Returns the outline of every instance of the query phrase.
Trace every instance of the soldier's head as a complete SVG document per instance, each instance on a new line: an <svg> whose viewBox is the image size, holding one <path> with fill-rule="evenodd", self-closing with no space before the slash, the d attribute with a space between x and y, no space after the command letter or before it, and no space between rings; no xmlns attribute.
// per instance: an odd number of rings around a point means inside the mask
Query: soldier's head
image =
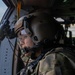
<svg viewBox="0 0 75 75"><path fill-rule="evenodd" d="M30 34L27 34L25 30L23 25L23 21L25 16L22 17L17 21L15 25L14 30L17 36L18 44L21 50L22 54L26 53L25 52L24 48L25 49L30 49L34 44L32 40L29 35ZM24 56L29 56L31 54L29 53L28 53Z"/></svg>
<svg viewBox="0 0 75 75"><path fill-rule="evenodd" d="M45 42L47 40L48 40L53 43L56 43L60 41L60 40L63 36L62 37L63 31L63 29L61 25L52 17L46 12L36 12L29 14L20 18L17 22L15 26L15 33L17 33L19 38L20 37L22 37L23 33L24 34L23 38L25 38L27 38L26 36L30 37L28 38L31 39L31 41L29 40L27 43L28 45L28 42L30 46L26 46L29 47L33 47L35 43L36 46L38 43ZM25 40L21 40L21 43L23 41ZM23 45L23 44L24 43L20 44ZM23 48L25 46L24 44ZM32 42L34 43L29 43ZM20 38L21 39L23 39L21 38Z"/></svg>

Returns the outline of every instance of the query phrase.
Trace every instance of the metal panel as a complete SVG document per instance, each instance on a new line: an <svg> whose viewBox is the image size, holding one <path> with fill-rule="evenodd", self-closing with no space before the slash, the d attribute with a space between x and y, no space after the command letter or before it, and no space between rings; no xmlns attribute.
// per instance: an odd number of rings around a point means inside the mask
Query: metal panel
<svg viewBox="0 0 75 75"><path fill-rule="evenodd" d="M7 38L6 38L1 42L0 49L0 75L12 75L12 70L13 56L13 52L11 48ZM10 41L14 44L15 43L15 39L13 39Z"/></svg>

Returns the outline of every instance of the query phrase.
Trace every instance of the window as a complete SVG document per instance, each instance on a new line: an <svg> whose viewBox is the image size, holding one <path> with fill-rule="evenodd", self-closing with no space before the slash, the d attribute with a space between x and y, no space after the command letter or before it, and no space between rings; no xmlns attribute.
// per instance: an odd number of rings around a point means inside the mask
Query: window
<svg viewBox="0 0 75 75"><path fill-rule="evenodd" d="M71 36L70 35L70 31L72 33L72 37L74 37L75 39L75 23L74 25L70 25L69 29L68 27L67 37ZM55 19L59 22L63 22L65 21L61 18L57 18ZM63 27L66 27L64 25L63 23Z"/></svg>
<svg viewBox="0 0 75 75"><path fill-rule="evenodd" d="M72 32L72 37L75 37L75 25L71 25L68 30ZM69 37L69 34L68 35Z"/></svg>
<svg viewBox="0 0 75 75"><path fill-rule="evenodd" d="M2 18L7 8L7 7L2 0L0 0L0 22Z"/></svg>

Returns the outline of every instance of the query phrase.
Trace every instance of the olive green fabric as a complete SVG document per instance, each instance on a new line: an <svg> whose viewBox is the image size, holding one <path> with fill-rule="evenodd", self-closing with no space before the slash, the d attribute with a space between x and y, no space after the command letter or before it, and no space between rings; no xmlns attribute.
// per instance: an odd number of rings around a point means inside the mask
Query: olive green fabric
<svg viewBox="0 0 75 75"><path fill-rule="evenodd" d="M21 58L25 66L27 65L25 64L28 64L32 62L33 61L35 61L31 59L31 56L25 56L25 53L22 49L21 51Z"/></svg>
<svg viewBox="0 0 75 75"><path fill-rule="evenodd" d="M34 70L35 71L30 74L28 72L28 75L75 75L75 71L74 73L75 70L74 70L72 65L69 60L70 58L68 60L67 56L68 58L67 54L70 55L68 53L64 53L63 48L56 48L55 51L51 52L52 51L48 51L44 56L39 62Z"/></svg>
<svg viewBox="0 0 75 75"><path fill-rule="evenodd" d="M45 54L45 55L42 60L40 60L34 72L35 73L30 74L33 75L75 75L74 69L73 68L69 60L66 56L64 52L60 51L61 50L63 49L61 47L60 49L58 48L56 49L59 50L52 53L49 52Z"/></svg>

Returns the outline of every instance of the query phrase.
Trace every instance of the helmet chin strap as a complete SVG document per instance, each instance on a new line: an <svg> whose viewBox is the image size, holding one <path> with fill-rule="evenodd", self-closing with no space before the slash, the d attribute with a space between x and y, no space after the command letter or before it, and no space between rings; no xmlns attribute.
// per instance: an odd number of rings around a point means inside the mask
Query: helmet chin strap
<svg viewBox="0 0 75 75"><path fill-rule="evenodd" d="M20 49L23 50L24 53L29 53L27 52L35 53L39 50L41 50L39 49L49 43L50 44L49 40L47 39L42 42L40 42L32 47L33 48L28 47L22 48Z"/></svg>
<svg viewBox="0 0 75 75"><path fill-rule="evenodd" d="M21 48L21 50L22 50L24 54L30 52L30 49L26 47L27 48Z"/></svg>
<svg viewBox="0 0 75 75"><path fill-rule="evenodd" d="M36 45L35 45L31 48L29 47L21 48L20 44L19 46L22 54L23 55L30 52L31 54L31 59L36 59L37 57L36 56L36 52L38 52L42 46L40 43Z"/></svg>
<svg viewBox="0 0 75 75"><path fill-rule="evenodd" d="M36 46L34 46L31 48L27 47L23 48L20 49L23 50L24 53L29 53L27 52L36 53L40 46L34 45Z"/></svg>
<svg viewBox="0 0 75 75"><path fill-rule="evenodd" d="M36 56L36 52L40 49L36 47L29 48L25 47L27 48L21 48L21 51L23 55L27 53L31 53L31 59L36 59L37 57Z"/></svg>
<svg viewBox="0 0 75 75"><path fill-rule="evenodd" d="M50 41L47 39L45 40L41 42L40 42L32 47L32 48L29 47L21 48L19 44L19 46L22 52L22 54L25 54L31 52L31 57L32 59L36 59L37 58L35 54L37 53L35 52L37 52L41 49L39 48L43 48L44 47L45 49L45 46L48 48L50 48ZM43 50L40 51L43 52ZM49 46L48 45L49 43ZM47 47L47 46L48 46L48 47Z"/></svg>

